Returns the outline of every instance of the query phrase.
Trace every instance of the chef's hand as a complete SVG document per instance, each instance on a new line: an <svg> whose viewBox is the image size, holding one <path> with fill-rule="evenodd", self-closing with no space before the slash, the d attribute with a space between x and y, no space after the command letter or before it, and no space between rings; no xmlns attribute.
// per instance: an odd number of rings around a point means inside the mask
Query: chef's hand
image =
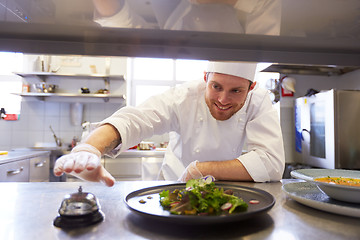
<svg viewBox="0 0 360 240"><path fill-rule="evenodd" d="M65 155L59 158L56 162L54 168L54 172L55 176L60 176L64 173L71 174L84 180L96 182L102 182L108 186L113 186L115 182L114 177L102 166L100 162L101 158L101 153L94 147L88 144L79 144L72 150L70 154Z"/></svg>
<svg viewBox="0 0 360 240"><path fill-rule="evenodd" d="M198 160L191 162L184 171L182 175L177 181L186 182L191 179L198 179L203 177L202 173L199 170L196 165L199 161Z"/></svg>

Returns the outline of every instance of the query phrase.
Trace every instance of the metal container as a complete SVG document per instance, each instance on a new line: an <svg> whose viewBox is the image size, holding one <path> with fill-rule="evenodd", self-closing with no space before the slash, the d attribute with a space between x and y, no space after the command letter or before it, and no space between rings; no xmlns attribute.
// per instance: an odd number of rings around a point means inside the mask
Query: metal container
<svg viewBox="0 0 360 240"><path fill-rule="evenodd" d="M50 84L42 82L41 83L37 83L33 84L33 87L37 92L42 93L53 93L57 90L55 89L59 86L52 84Z"/></svg>

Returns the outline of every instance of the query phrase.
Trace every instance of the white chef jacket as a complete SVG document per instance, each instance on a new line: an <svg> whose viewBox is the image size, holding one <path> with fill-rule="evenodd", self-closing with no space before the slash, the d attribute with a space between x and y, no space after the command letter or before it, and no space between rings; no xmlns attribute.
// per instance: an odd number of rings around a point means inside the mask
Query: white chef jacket
<svg viewBox="0 0 360 240"><path fill-rule="evenodd" d="M172 2L164 5L157 1L150 1L152 6L154 6L154 16L158 21L160 29L174 30L199 31L254 34L269 35L280 35L281 19L282 0L238 0L233 7L226 4L197 4L196 1L182 0L174 7ZM123 0L123 6L119 12L110 17L99 17L95 11L95 21L102 26L107 27L134 28L156 28L153 25L148 23L143 16L139 15L131 6L130 2Z"/></svg>
<svg viewBox="0 0 360 240"><path fill-rule="evenodd" d="M205 102L205 93L206 83L202 81L193 81L171 89L160 95L152 97L137 107L125 107L120 109L108 118L101 122L101 124L108 123L112 125L119 131L123 143L109 155L115 157L123 151L154 135L159 135L169 132L169 143L161 169L163 176L166 180L177 180L181 175L189 163L195 160L201 161L219 161L237 159L243 164L255 182L277 181L282 178L285 161L282 136L277 112L273 107L266 89L256 88L249 93L244 106L228 120L220 121L213 118ZM247 153L243 154L243 147L246 140Z"/></svg>

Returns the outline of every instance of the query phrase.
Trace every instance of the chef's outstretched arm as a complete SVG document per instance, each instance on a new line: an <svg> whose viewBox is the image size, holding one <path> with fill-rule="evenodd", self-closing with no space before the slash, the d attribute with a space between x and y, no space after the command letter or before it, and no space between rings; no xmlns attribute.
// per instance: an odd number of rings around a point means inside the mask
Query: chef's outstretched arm
<svg viewBox="0 0 360 240"><path fill-rule="evenodd" d="M204 176L209 175L211 175L215 177L215 179L219 180L242 181L253 181L252 177L250 175L247 171L243 164L237 159L232 159L234 160L221 161L217 161L199 162L197 166Z"/></svg>
<svg viewBox="0 0 360 240"><path fill-rule="evenodd" d="M111 175L101 164L101 156L105 153L112 150L121 143L121 138L119 133L111 124L104 124L93 131L89 135L85 140L85 141L74 148L71 153L63 156L56 161L54 168L54 173L56 176L60 176L65 173L71 174L82 179L89 181L102 182L108 186L113 186L116 180Z"/></svg>
<svg viewBox="0 0 360 240"><path fill-rule="evenodd" d="M241 181L254 181L242 163L237 159L232 160L222 161L211 161L201 162L195 161L190 164L185 170L183 174L178 181L186 182L191 179L198 178L209 175L213 176L217 180Z"/></svg>

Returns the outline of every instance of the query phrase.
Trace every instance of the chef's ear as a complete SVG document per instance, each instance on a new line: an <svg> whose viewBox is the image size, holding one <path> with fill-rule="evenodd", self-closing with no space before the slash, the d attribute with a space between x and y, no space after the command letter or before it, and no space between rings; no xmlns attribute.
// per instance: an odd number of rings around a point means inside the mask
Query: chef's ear
<svg viewBox="0 0 360 240"><path fill-rule="evenodd" d="M204 72L204 81L207 82L208 82L208 80L211 73L212 75L212 72Z"/></svg>
<svg viewBox="0 0 360 240"><path fill-rule="evenodd" d="M257 83L258 82L251 82L250 86L249 87L249 91L253 90L255 87Z"/></svg>

